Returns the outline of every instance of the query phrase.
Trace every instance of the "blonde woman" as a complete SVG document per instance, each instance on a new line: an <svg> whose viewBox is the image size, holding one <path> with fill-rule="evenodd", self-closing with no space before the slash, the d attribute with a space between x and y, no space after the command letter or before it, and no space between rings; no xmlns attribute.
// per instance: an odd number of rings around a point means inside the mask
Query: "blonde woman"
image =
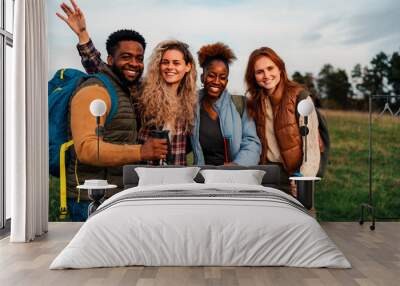
<svg viewBox="0 0 400 286"><path fill-rule="evenodd" d="M187 44L176 40L168 40L162 42L156 46L149 60L148 68L143 85L143 90L138 99L139 107L141 111L142 121L142 127L139 133L139 142L145 142L149 137L152 130L169 130L170 136L170 145L172 158L171 163L175 165L186 165L186 150L188 146L188 136L193 128L197 98L196 91L196 68L194 60Z"/></svg>

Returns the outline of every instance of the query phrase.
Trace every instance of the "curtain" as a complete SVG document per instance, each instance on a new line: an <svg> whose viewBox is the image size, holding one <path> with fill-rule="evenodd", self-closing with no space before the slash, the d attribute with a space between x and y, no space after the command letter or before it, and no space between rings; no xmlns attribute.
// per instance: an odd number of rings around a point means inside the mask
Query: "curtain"
<svg viewBox="0 0 400 286"><path fill-rule="evenodd" d="M27 242L32 240L46 232L48 228L48 165L47 88L48 62L46 19L46 13L45 0L21 0L15 2L14 39L13 57L14 63L12 96L6 98L6 170L6 187L11 189L11 242Z"/></svg>

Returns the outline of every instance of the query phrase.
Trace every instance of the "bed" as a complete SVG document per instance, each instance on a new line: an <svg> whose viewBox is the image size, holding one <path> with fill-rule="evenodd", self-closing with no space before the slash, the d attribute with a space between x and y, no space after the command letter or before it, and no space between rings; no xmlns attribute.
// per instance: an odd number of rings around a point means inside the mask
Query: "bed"
<svg viewBox="0 0 400 286"><path fill-rule="evenodd" d="M106 200L84 224L72 240L50 265L50 269L110 267L137 265L152 266L277 266L351 268L350 264L343 254L330 239L318 223L296 199L279 190L281 179L279 167L273 165L252 167L265 171L260 185L249 184L204 182L201 174L196 175L194 183L138 185L137 166L124 166L124 183L126 189ZM224 167L221 169L252 169L241 167ZM206 165L202 170L219 169Z"/></svg>

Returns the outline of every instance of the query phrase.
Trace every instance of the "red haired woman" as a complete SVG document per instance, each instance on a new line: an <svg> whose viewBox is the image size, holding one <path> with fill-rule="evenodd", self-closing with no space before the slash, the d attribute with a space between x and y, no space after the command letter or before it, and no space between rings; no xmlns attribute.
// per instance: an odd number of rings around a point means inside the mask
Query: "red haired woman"
<svg viewBox="0 0 400 286"><path fill-rule="evenodd" d="M308 144L308 154L307 162L303 162L303 142L299 127L303 125L304 118L298 116L296 108L299 101L309 96L308 92L299 84L288 79L285 64L281 58L270 48L266 47L262 47L252 52L249 58L245 76L245 80L247 87L247 91L249 95L247 107L249 116L255 120L257 133L262 145L262 151L260 159L260 164L271 162L282 164L283 169L288 176L296 172L300 172L305 176L315 176L318 171L320 163L320 154L318 124L318 119L315 109L309 116L309 123L308 121L309 133L307 138Z"/></svg>

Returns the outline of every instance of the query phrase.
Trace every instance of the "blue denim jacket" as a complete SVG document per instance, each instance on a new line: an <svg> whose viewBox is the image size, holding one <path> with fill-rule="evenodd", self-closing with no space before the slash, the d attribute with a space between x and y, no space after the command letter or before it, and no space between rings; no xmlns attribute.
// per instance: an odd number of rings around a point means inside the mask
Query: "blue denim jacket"
<svg viewBox="0 0 400 286"><path fill-rule="evenodd" d="M214 108L218 115L220 123L222 136L225 137L230 138L230 152L233 162L239 165L249 166L258 164L260 158L261 148L261 144L256 132L256 129L254 121L248 117L245 109L241 117L228 92L224 90L220 97L213 105ZM192 148L193 146L194 162L195 165L204 165L205 163L203 154L199 139L200 119L200 105L205 91L201 89L198 96L198 100L193 131L191 138Z"/></svg>

